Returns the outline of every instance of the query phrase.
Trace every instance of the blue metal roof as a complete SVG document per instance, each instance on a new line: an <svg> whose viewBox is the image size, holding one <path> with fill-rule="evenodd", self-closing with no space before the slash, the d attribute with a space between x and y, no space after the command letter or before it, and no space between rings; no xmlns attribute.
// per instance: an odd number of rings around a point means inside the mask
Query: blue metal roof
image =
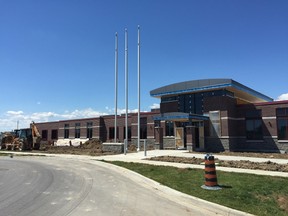
<svg viewBox="0 0 288 216"><path fill-rule="evenodd" d="M160 97L165 96L182 94L189 93L193 93L206 91L220 89L227 89L235 94L235 96L241 99L251 102L269 102L273 101L273 99L244 85L237 82L231 79L204 79L202 80L195 80L177 83L161 87L150 91L150 95L154 97Z"/></svg>

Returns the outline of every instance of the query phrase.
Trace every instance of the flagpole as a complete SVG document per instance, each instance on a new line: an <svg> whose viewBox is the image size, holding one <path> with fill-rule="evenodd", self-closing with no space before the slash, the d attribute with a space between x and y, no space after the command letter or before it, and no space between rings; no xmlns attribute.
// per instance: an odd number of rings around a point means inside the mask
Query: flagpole
<svg viewBox="0 0 288 216"><path fill-rule="evenodd" d="M137 151L140 151L140 27L138 24L138 134L137 147Z"/></svg>
<svg viewBox="0 0 288 216"><path fill-rule="evenodd" d="M116 144L117 140L117 117L118 101L118 34L116 31L115 38L115 118L114 135L114 141Z"/></svg>
<svg viewBox="0 0 288 216"><path fill-rule="evenodd" d="M128 140L128 32L126 27L125 32L125 110L126 108L125 117L125 134L124 151L125 156L127 152Z"/></svg>

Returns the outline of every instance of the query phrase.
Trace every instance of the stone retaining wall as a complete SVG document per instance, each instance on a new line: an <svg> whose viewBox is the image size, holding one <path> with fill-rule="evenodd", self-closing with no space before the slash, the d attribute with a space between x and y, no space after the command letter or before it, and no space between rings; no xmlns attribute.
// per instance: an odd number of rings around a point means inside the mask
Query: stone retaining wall
<svg viewBox="0 0 288 216"><path fill-rule="evenodd" d="M102 151L105 152L111 152L120 154L124 152L124 143L103 143L102 146Z"/></svg>

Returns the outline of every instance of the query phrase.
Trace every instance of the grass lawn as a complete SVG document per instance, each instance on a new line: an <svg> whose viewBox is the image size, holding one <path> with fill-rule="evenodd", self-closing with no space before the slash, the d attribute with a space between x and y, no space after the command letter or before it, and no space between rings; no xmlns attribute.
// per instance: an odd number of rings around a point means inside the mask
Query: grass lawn
<svg viewBox="0 0 288 216"><path fill-rule="evenodd" d="M223 190L214 191L201 189L201 187L204 183L204 170L187 168L189 169L182 169L173 167L146 165L148 164L132 163L128 163L117 161L110 163L130 169L169 187L190 195L229 207L239 210L257 215L276 215L274 216L288 215L288 178L255 175L251 174L233 173L217 171L218 184L223 186Z"/></svg>

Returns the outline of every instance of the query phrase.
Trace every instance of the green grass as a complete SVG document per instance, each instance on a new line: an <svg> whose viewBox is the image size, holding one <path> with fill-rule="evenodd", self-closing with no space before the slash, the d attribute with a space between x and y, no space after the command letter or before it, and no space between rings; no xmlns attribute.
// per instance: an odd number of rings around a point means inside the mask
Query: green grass
<svg viewBox="0 0 288 216"><path fill-rule="evenodd" d="M110 163L127 168L143 175L169 187L190 195L232 208L257 215L284 215L288 215L288 178L265 176L258 175L217 171L218 184L223 186L223 190L214 191L201 189L201 187L204 183L204 170L194 169L183 169L172 167L147 165L138 163L127 163L118 161Z"/></svg>

